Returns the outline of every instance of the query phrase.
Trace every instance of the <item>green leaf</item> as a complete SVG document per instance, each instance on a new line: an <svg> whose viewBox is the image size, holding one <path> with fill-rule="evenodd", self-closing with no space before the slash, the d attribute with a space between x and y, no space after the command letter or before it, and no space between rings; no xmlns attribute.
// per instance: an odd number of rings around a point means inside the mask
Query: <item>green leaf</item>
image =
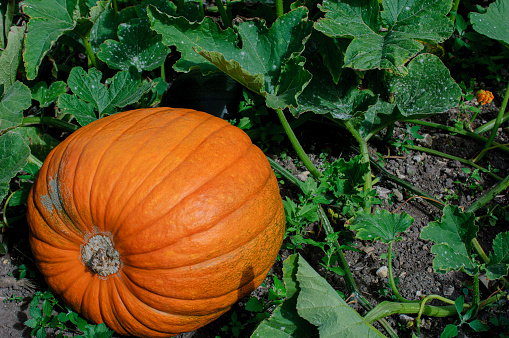
<svg viewBox="0 0 509 338"><path fill-rule="evenodd" d="M474 30L493 39L503 42L507 46L509 46L509 22L507 19L509 15L509 3L505 0L498 0L490 4L485 14L475 13L470 13L470 20Z"/></svg>
<svg viewBox="0 0 509 338"><path fill-rule="evenodd" d="M30 17L25 40L25 50L23 55L28 80L32 80L37 76L38 68L44 57L59 37L65 33L74 29L76 23L73 17L73 12L77 6L78 0L27 0L23 2L23 12Z"/></svg>
<svg viewBox="0 0 509 338"><path fill-rule="evenodd" d="M59 99L58 103L58 107L62 110L63 113L71 114L77 119L78 123L82 126L89 124L97 119L93 104L80 99L77 95L62 94Z"/></svg>
<svg viewBox="0 0 509 338"><path fill-rule="evenodd" d="M304 45L310 35L312 26L307 19L308 10L304 7L300 7L278 18L269 29L263 21L252 21L240 23L237 28L242 45L241 49L232 44L219 51L211 51L206 48L196 49L199 53L221 70L251 90L265 96L267 105L273 109L297 106L296 98L302 91L311 79L311 74L303 68L305 58L297 56L303 51Z"/></svg>
<svg viewBox="0 0 509 338"><path fill-rule="evenodd" d="M300 290L297 303L297 307L299 315L318 327L321 338L330 337L385 337L379 331L365 321L361 316L344 301L325 279L320 276L300 255L298 261L298 269L296 277Z"/></svg>
<svg viewBox="0 0 509 338"><path fill-rule="evenodd" d="M37 319L42 319L42 313L41 309L37 306L36 305L34 306L30 306L29 309L29 313L32 318Z"/></svg>
<svg viewBox="0 0 509 338"><path fill-rule="evenodd" d="M377 131L386 126L392 122L399 120L401 118L401 114L394 112L395 104L383 101L378 97L375 103L369 106L367 110L360 115L363 117L359 118L360 125L356 126L362 137L366 138L368 135L376 133Z"/></svg>
<svg viewBox="0 0 509 338"><path fill-rule="evenodd" d="M147 20L139 19L134 19L126 23L120 24L118 28L118 37L119 41L113 40L107 40L100 46L101 50L96 56L108 65L112 69L128 70L130 66L134 66L140 72L144 70L150 71L162 65L169 53L169 49L161 42L162 38L150 29L150 25Z"/></svg>
<svg viewBox="0 0 509 338"><path fill-rule="evenodd" d="M448 38L453 33L453 23L446 16L451 7L451 2L446 0L433 0L427 1L411 0L402 2L396 1L383 0L382 5L384 9L380 14L379 0L346 1L334 0L325 0L320 8L326 15L315 23L316 29L331 37L342 37L353 38L345 53L345 66L360 70L377 69L390 69L400 72L404 72L404 64L424 47L418 40L439 43Z"/></svg>
<svg viewBox="0 0 509 338"><path fill-rule="evenodd" d="M263 307L263 303L257 298L253 296L254 297L250 297L246 303L245 308L247 311L254 312L262 312L264 308Z"/></svg>
<svg viewBox="0 0 509 338"><path fill-rule="evenodd" d="M448 324L440 336L440 338L449 338L456 337L458 334L458 329L456 325L452 324Z"/></svg>
<svg viewBox="0 0 509 338"><path fill-rule="evenodd" d="M489 257L489 263L484 266L486 270L486 275L490 280L494 280L498 279L507 275L509 266L509 232L505 232L497 234L497 235L493 241L493 252L490 252Z"/></svg>
<svg viewBox="0 0 509 338"><path fill-rule="evenodd" d="M35 328L37 325L37 320L35 318L31 318L27 320L23 323L27 326L31 328Z"/></svg>
<svg viewBox="0 0 509 338"><path fill-rule="evenodd" d="M308 111L312 111L317 114L323 114L330 115L333 119L342 120L347 120L351 118L356 111L367 109L367 105L375 102L375 95L369 90L359 90L356 80L355 75L352 71L343 71L343 77L339 84L335 85L332 79L326 68L315 62L307 66L312 75L312 79L298 98L298 107L289 109L296 117Z"/></svg>
<svg viewBox="0 0 509 338"><path fill-rule="evenodd" d="M440 221L432 222L421 230L421 239L430 240L436 243L432 246L432 252L435 256L433 263L433 267L436 272L442 273L446 273L452 270L457 271L461 270L470 275L476 274L479 270L479 265L475 262L471 256L472 248L472 239L476 237L478 227L475 223L475 216L473 213L463 212L456 206L446 206L443 211L443 215Z"/></svg>
<svg viewBox="0 0 509 338"><path fill-rule="evenodd" d="M47 107L55 101L57 100L60 95L66 93L66 86L65 82L61 81L56 81L52 83L48 89L46 82L42 81L36 84L32 89L31 87L32 98L40 103L41 108Z"/></svg>
<svg viewBox="0 0 509 338"><path fill-rule="evenodd" d="M134 18L136 18L136 11L135 7L128 7L119 12L115 11L112 6L108 6L95 21L90 33L91 46L94 53L100 52L100 45L105 41L109 39L118 40L117 31L118 27L121 23L125 23Z"/></svg>
<svg viewBox="0 0 509 338"><path fill-rule="evenodd" d="M389 91L394 94L394 99L402 115L407 117L417 115L422 116L435 114L444 112L458 104L461 97L461 90L451 77L449 71L437 56L430 54L421 54L414 58L408 65L408 75L404 76L399 76L395 74L389 74L387 79Z"/></svg>
<svg viewBox="0 0 509 338"><path fill-rule="evenodd" d="M152 6L148 6L147 13L151 21L151 28L162 35L162 42L167 46L175 46L182 56L173 67L177 72L188 72L195 68L200 68L204 75L218 70L217 68L198 54L195 50L219 51L231 49L236 43L236 36L232 29L220 30L219 26L211 18L207 17L200 23L189 22L186 18L169 16Z"/></svg>
<svg viewBox="0 0 509 338"><path fill-rule="evenodd" d="M10 88L16 81L16 76L19 65L21 58L23 46L23 42L25 26L24 25L20 27L12 26L10 31L8 35L8 43L5 49L1 52L0 59L0 85L2 85L6 88ZM0 34L4 35L2 31Z"/></svg>
<svg viewBox="0 0 509 338"><path fill-rule="evenodd" d="M283 277L286 287L287 299L274 310L270 318L263 321L253 333L251 337L297 338L314 337L318 336L318 330L306 320L300 317L297 311L297 298L300 290L296 278L296 274L298 267L297 260L302 258L295 253L286 259L283 263Z"/></svg>
<svg viewBox="0 0 509 338"><path fill-rule="evenodd" d="M128 71L122 71L106 81L107 86L101 82L102 73L92 67L87 74L81 67L74 67L71 71L68 80L68 85L75 95L62 94L59 99L58 105L60 109L75 116L81 125L85 125L96 119L93 109L99 111L99 117L115 113L115 108L121 108L136 102L155 84L151 83L145 83L141 84L141 79L139 74L133 67Z"/></svg>
<svg viewBox="0 0 509 338"><path fill-rule="evenodd" d="M31 103L31 94L29 88L17 80L4 94L1 98L0 103L0 130L4 130L21 124L23 117L22 111L30 107Z"/></svg>
<svg viewBox="0 0 509 338"><path fill-rule="evenodd" d="M52 313L53 307L50 301L46 299L42 303L42 310L45 316L50 316Z"/></svg>
<svg viewBox="0 0 509 338"><path fill-rule="evenodd" d="M369 213L362 213L357 216L349 227L356 232L356 238L371 241L380 240L385 243L389 243L400 240L401 238L398 234L401 232L405 232L412 224L414 220L412 217L404 212L400 214L392 213L386 210L377 209L373 214Z"/></svg>

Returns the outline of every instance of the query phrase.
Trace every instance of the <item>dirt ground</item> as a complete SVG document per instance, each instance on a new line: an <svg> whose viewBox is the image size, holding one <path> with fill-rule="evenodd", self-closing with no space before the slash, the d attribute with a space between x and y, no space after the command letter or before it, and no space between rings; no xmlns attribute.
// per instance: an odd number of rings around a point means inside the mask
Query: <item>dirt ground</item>
<svg viewBox="0 0 509 338"><path fill-rule="evenodd" d="M420 295L437 294L453 299L460 295L470 279L464 273L452 272L444 275L433 273L432 265L431 243L419 239L420 230L441 215L438 209L422 199L413 199L405 204L408 197L406 192L389 181L383 180L377 184L380 198L384 200L383 209L405 211L416 219L411 228L402 235L403 240L394 244L393 263L395 274L399 279L399 289L403 297L410 299L418 299ZM482 172L479 185L484 187L473 190L455 181L467 182L469 175L460 170L464 167L461 163L413 151L389 154L386 147L374 144L371 151L390 156L385 160L385 167L388 171L436 197L442 199L456 195L458 199L451 199L451 203L466 207L497 182ZM26 234L26 225L8 231L14 238L22 238L10 253L0 257L0 337L30 337L30 329L23 324L29 317L28 310L31 295L37 290L47 290L44 281L40 279L17 279L19 264L25 264L34 269ZM388 299L380 294L379 290L386 289L387 278L378 276L376 271L387 263L379 257L387 252L387 244L357 241L357 245L364 253L348 251L346 255L357 283L366 298L373 303ZM423 127L419 132L425 139L416 143L444 152L466 158L471 158L482 149L481 145L466 138ZM298 138L306 136L310 139L304 142L305 149L317 155L325 148L335 149L330 156L340 156L343 150L336 147L344 136L331 131L324 144L314 145L313 137L306 128ZM230 322L230 312L202 329L178 337L185 338L231 337L231 333L221 333L221 328ZM446 324L454 322L457 318L438 319L425 317L422 337L438 337ZM502 177L509 174L509 156L505 153L492 151L485 157L492 166L500 170L497 174ZM494 236L508 225L500 222L496 228L481 225L479 240L484 249L489 251ZM389 321L401 337L411 337L411 330L401 330L404 319L394 315ZM434 117L433 121L451 125L458 116L458 108L447 113ZM313 265L320 257L313 247L300 253ZM240 303L231 310L238 313L240 323L247 319L251 314L245 311ZM488 120L494 117L496 109L492 104L483 107L483 119ZM342 276L329 276L328 281L340 291L343 287ZM497 141L501 143L509 143L509 131L507 127L499 133ZM481 285L481 299L488 297L494 290L491 285ZM297 174L302 173L306 169L290 165L290 161L285 161L285 165ZM509 203L507 193L497 197L496 202L502 205ZM509 308L505 306L497 310L508 316ZM471 333L461 333L462 337L482 337ZM277 273L281 273L281 262L272 269ZM295 194L284 186L282 194ZM401 131L396 127L395 136L403 137ZM267 288L260 288L255 293L267 293ZM324 132L314 135L322 142ZM243 330L244 336L253 331ZM487 319L481 315L480 320Z"/></svg>

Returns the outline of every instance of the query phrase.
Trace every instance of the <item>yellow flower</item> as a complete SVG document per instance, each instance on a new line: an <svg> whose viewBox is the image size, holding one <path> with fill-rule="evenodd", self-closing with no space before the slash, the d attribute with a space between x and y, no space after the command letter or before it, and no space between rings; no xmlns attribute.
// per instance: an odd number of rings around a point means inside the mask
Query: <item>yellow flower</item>
<svg viewBox="0 0 509 338"><path fill-rule="evenodd" d="M479 90L476 94L478 102L482 105L486 104L491 103L494 98L494 96L492 92L483 90Z"/></svg>

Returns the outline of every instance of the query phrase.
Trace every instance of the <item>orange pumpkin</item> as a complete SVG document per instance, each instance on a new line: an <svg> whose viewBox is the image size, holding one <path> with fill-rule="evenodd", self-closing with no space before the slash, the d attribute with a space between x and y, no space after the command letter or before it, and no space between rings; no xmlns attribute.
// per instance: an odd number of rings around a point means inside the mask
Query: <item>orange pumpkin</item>
<svg viewBox="0 0 509 338"><path fill-rule="evenodd" d="M216 319L240 299L259 286L274 263L284 235L284 211L276 179L265 156L243 131L223 120L205 113L187 109L155 108L123 112L101 119L81 128L66 139L49 154L30 193L28 204L28 220L30 228L30 242L37 265L51 288L73 308L95 323L103 322L118 333L146 337L167 337L194 330Z"/></svg>

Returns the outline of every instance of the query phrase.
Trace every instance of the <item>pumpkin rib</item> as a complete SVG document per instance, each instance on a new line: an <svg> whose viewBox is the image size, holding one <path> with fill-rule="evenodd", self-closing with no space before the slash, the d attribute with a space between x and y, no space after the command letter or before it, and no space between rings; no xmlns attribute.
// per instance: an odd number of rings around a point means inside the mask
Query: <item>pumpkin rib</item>
<svg viewBox="0 0 509 338"><path fill-rule="evenodd" d="M119 224L115 228L111 230L114 237L120 229L121 229L125 221L130 217L132 213L136 211L139 206L143 204L145 200L156 187L164 182L169 179L173 179L170 176L182 165L183 165L188 158L192 155L194 151L200 147L205 141L203 141L191 152L172 170L156 185L153 186L143 199L140 200L136 206L132 209L130 213L125 216L123 221ZM246 152L226 165L226 163L223 167L219 172L212 176L206 181L201 185L188 192L188 194L184 196L179 196L180 198L178 202L173 206L165 213L157 218L152 220L152 224L165 216L181 202L182 200L195 192L205 184L209 182L223 172L228 169L227 166L231 165L246 155L253 146L252 143ZM222 129L232 125L225 125L224 127L219 129L215 133ZM146 226L144 229L140 229L142 230L146 229ZM150 227L150 225L147 226Z"/></svg>
<svg viewBox="0 0 509 338"><path fill-rule="evenodd" d="M101 162L104 156L108 151L115 143L116 141L127 133L136 128L137 124L146 119L152 118L152 114L141 115L141 118L137 119L132 125L125 129L119 134L114 138L108 140L109 144L103 151L99 156L98 163L102 163ZM88 197L88 205L91 207L86 209L90 213L90 218L93 223L94 221L92 206L92 195L94 184L99 167L100 166L94 167L94 171L90 180L90 187ZM129 115L124 115L120 118L104 124L104 126L101 130L103 131L106 127L111 126L117 121L123 119L127 119L129 122L131 116L137 114L127 114ZM83 159L84 152L82 150L78 157L76 164L75 169L78 168L80 163ZM84 133L88 139L92 139L97 133L90 136L87 135L87 132L91 129L87 129ZM86 142L82 149L83 150L88 146L90 146L90 142ZM74 171L74 175L71 176L75 178L76 171ZM72 195L76 198L76 193ZM74 201L75 205L77 205L75 199ZM96 226L98 224L93 224Z"/></svg>
<svg viewBox="0 0 509 338"><path fill-rule="evenodd" d="M193 265L193 275L195 278L201 268L207 268L215 263L223 261L238 253L243 253L244 248L255 241L257 241L262 234L267 235L272 232L274 232L272 228L267 227L257 234L257 236L252 239L242 246L222 255L209 260L198 263ZM149 269L145 268L141 269L125 265L123 268L123 275L127 277L131 282L139 287L148 291L145 287L135 282L131 276L129 276L129 271L132 270L149 270L153 272L160 271L179 270L183 270L181 275L185 275L186 271L186 267L181 267L173 269L164 268L154 269ZM202 294L200 298L203 299L209 299L217 298L217 296L212 297L208 297ZM192 300L192 298L188 298L170 297L176 299L183 299ZM224 293L219 296L226 294Z"/></svg>
<svg viewBox="0 0 509 338"><path fill-rule="evenodd" d="M139 181L138 187L142 186L145 182L156 169L158 169L161 164L165 163L168 157L173 155L170 153L163 157L159 163L148 173L144 179ZM190 129L190 132L182 139L177 143L175 147L169 151L173 151L183 144L184 140L194 131ZM183 159L182 159L181 163L185 161L202 143L200 143ZM179 166L177 166L169 172L167 174L164 178L162 178L159 184L163 182L166 178L172 174L172 172ZM130 200L127 198L125 202L121 207L122 210ZM116 220L111 223L113 224L117 224L119 218L121 215L120 212ZM116 229L120 227L118 224L116 228L111 230L112 234L115 235ZM137 205L133 207L133 212L139 204L143 203L143 200L140 200ZM199 123L198 126L204 124L209 118ZM151 190L147 194L147 195L154 189L158 186L154 185ZM111 195L106 205L108 206ZM179 116L179 118L183 118L183 116ZM129 218L129 215L124 218ZM221 129L225 127L221 127ZM104 216L106 217L106 213Z"/></svg>
<svg viewBox="0 0 509 338"><path fill-rule="evenodd" d="M260 195L263 191L268 186L267 182L269 182L271 178L271 172L269 171L267 176L264 182L259 186L257 190L246 196L243 200L238 202L232 210L227 210L226 213L222 214L220 218L212 224L211 223L209 228L200 232L187 235L183 237L178 238L176 241L169 244L168 245L174 244L186 239L202 233L210 231L219 223L239 209L243 207L252 199ZM206 182L188 195L183 197L172 209L178 207L181 202L182 202L191 195L208 183L213 179L219 175L216 175L210 180ZM148 229L159 220L167 215L171 210L169 211L157 219L156 218L151 224L139 231L146 231ZM153 250L147 250L143 252L143 254L150 253L165 249L167 245L164 247ZM122 240L126 241L139 235L139 232L138 233L134 233L127 237ZM123 253L122 257L127 257L139 254L134 253L132 254L127 253ZM274 207L274 215L277 211ZM221 173L228 169L230 168L226 168ZM258 236L258 232L254 237ZM262 228L261 231L262 231L266 228Z"/></svg>
<svg viewBox="0 0 509 338"><path fill-rule="evenodd" d="M136 191L138 187L142 186L154 171L167 161L167 159L171 154L171 152L179 146L185 138L193 132L192 128L173 148L167 150L169 153L162 158L147 174L142 180L136 182L137 186L131 190ZM114 187L110 192L105 204L107 210L110 205L111 198L114 194ZM177 116L171 120L173 124L176 119L185 119L185 116L192 112L186 112L185 114ZM144 148L145 147L141 147L133 154L132 158L136 157L138 154L143 152ZM102 224L107 224L106 217L107 219L107 214L105 211L103 214ZM167 133L166 128L160 128L159 132L163 133ZM145 145L153 140L148 137L144 144ZM209 117L207 119L199 123L197 127L202 124L209 120ZM124 205L119 209L122 209L129 200L126 198ZM120 212L118 216L120 218ZM157 135L157 133L153 136ZM112 223L115 224L116 222Z"/></svg>
<svg viewBox="0 0 509 338"><path fill-rule="evenodd" d="M65 148L59 151L60 155L60 160L67 153L70 145L76 146L76 142L72 142L77 138L79 138L84 134L91 138L101 133L104 129L118 120L122 119L123 116L115 116L115 115L106 121L104 120L97 120L101 122L98 128L97 126L92 134L88 136L90 127L88 128L84 127L84 129L78 129L75 137L71 138L68 137L64 142L66 142ZM93 226L88 224L88 222L83 218L81 213L76 209L76 212L69 212L63 208L67 215L71 214L78 218L78 224L80 224L85 232L84 234L93 232ZM72 178L72 183L75 183L75 177L78 166L79 161L83 153L83 149L87 146L88 142L80 148L80 152L77 160L74 166L72 174L67 174L65 178ZM73 203L70 205L76 206L78 201L76 199L78 194L76 194L76 184L70 185L73 187L71 195ZM60 171L62 162L59 160L59 165L56 171L57 175ZM74 222L74 218L70 218ZM74 132L71 136L75 135ZM60 189L60 183L59 186L59 191Z"/></svg>

